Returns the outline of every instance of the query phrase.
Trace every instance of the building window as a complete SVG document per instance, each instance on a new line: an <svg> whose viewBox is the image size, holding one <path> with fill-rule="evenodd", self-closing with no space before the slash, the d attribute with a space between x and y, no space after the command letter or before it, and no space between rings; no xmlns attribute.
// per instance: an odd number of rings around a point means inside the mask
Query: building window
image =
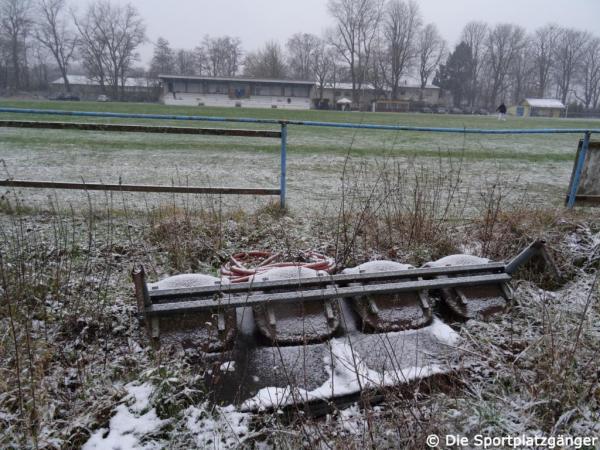
<svg viewBox="0 0 600 450"><path fill-rule="evenodd" d="M299 87L294 88L294 93L296 97L308 97L309 95L308 89L306 87L302 86L297 86Z"/></svg>

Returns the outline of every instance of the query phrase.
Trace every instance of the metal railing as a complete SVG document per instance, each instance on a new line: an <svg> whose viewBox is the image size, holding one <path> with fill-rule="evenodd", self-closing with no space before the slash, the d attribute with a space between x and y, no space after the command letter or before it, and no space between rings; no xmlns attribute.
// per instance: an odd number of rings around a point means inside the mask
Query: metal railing
<svg viewBox="0 0 600 450"><path fill-rule="evenodd" d="M479 129L440 127L423 127L395 125L332 122L293 120L288 120L188 115L146 114L106 112L72 111L45 109L32 109L0 107L0 113L26 114L60 116L157 120L190 121L276 125L280 126L280 132L270 131L244 130L224 130L202 129L211 131L206 133L185 131L190 134L213 134L226 135L230 132L238 131L244 133L256 132L270 134L259 137L279 137L281 141L280 150L281 158L279 195L281 208L286 207L287 143L288 125L301 126L394 131L473 134L498 135L509 135L570 134L583 134L583 143L575 165L567 199L567 207L571 209L574 205L592 133L600 133L600 128L540 128L518 129ZM81 127L91 126L102 127L108 131L135 131L134 128L185 130L203 130L189 127L149 127L134 125L87 124L77 124ZM62 122L59 126L55 123L54 128L71 128ZM9 185L10 180L0 181L0 185ZM10 121L0 121L0 126L8 122L20 122L12 120ZM41 124L53 122L28 122L32 124ZM270 196L275 190L261 190L268 191ZM30 125L37 128L44 127L41 125Z"/></svg>
<svg viewBox="0 0 600 450"><path fill-rule="evenodd" d="M124 124L68 122L28 121L10 119L12 120L0 120L0 128L19 128L96 131L107 132L126 132L168 134L267 138L278 138L281 142L281 155L280 188L205 187L187 186L169 186L153 185L62 182L31 180L16 180L12 179L0 180L0 186L31 188L109 191L167 193L259 195L279 195L281 209L286 207L286 159L287 127L285 123L280 123L281 131L244 129L159 126ZM43 110L8 108L0 108L0 112L24 114L40 114L94 117L113 117L117 115L122 118L133 116L114 113L100 113L52 110Z"/></svg>

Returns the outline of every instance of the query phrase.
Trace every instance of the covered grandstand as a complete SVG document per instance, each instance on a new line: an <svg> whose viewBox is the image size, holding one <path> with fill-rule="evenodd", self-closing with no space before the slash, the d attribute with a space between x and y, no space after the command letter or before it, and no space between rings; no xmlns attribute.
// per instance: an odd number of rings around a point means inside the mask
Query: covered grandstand
<svg viewBox="0 0 600 450"><path fill-rule="evenodd" d="M162 102L169 105L205 106L299 109L311 109L310 97L314 82L290 80L242 78L234 77L183 76L177 75L158 75L162 85Z"/></svg>

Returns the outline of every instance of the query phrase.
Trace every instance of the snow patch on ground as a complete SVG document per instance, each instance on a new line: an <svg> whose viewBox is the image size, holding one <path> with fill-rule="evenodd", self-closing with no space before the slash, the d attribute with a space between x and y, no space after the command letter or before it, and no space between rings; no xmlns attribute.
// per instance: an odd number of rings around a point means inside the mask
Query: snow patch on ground
<svg viewBox="0 0 600 450"><path fill-rule="evenodd" d="M559 309L566 312L580 314L595 303L595 297L591 295L594 282L594 278L589 275L584 276L580 276L568 282L560 291L554 292L541 289L532 290L529 294L534 296L537 302L544 304L552 303Z"/></svg>
<svg viewBox="0 0 600 450"><path fill-rule="evenodd" d="M222 407L216 406L212 409L206 404L199 407L191 406L184 413L186 420L186 427L193 434L197 448L209 448L217 450L231 448L237 448L242 442L243 438L249 434L249 427L251 416L252 415L240 412L233 406Z"/></svg>
<svg viewBox="0 0 600 450"><path fill-rule="evenodd" d="M360 435L364 430L366 425L365 418L357 403L355 403L349 407L339 411L339 420L341 421L343 429L350 434L356 435Z"/></svg>
<svg viewBox="0 0 600 450"><path fill-rule="evenodd" d="M455 331L448 325L439 319L435 317L433 323L428 327L432 335L439 341L448 345L453 346L457 344L460 338L459 334Z"/></svg>
<svg viewBox="0 0 600 450"><path fill-rule="evenodd" d="M234 372L236 369L235 365L235 361L226 361L220 365L219 370L222 372Z"/></svg>
<svg viewBox="0 0 600 450"><path fill-rule="evenodd" d="M124 397L124 401L115 408L116 413L110 420L108 429L104 428L98 430L90 436L89 440L82 446L83 450L129 450L152 449L158 448L157 444L143 444L141 441L144 436L157 431L170 421L158 418L155 408L149 409L150 404L150 397L153 391L153 386L147 382L141 385L129 384L125 386L128 394Z"/></svg>

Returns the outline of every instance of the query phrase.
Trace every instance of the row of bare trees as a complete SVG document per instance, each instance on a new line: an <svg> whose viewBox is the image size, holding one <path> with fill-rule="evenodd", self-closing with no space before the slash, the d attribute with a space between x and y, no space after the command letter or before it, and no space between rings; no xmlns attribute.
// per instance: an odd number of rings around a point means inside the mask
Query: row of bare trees
<svg viewBox="0 0 600 450"><path fill-rule="evenodd" d="M241 42L231 37L213 38L207 37L194 51L180 50L171 50L167 41L161 38L156 44L151 73L159 73L168 67L180 74L185 73L175 61L177 53L187 52L194 56L195 61L193 74L220 76L231 76L240 72L247 76L266 78L292 78L304 80L316 80L321 98L325 85L343 81L352 83L353 103L360 103L361 93L368 83L384 94L390 87L392 100L397 98L402 79L414 74L423 88L430 82L441 60L446 54L446 44L433 23L424 25L417 3L413 1L389 0L329 0L328 9L335 24L321 36L307 33L297 33L291 36L284 47L273 41L268 42L259 50L246 54L242 60ZM214 47L219 59L234 63L215 64L210 56Z"/></svg>
<svg viewBox="0 0 600 450"><path fill-rule="evenodd" d="M98 82L115 98L120 98L127 78L138 59L137 49L146 39L145 25L137 10L129 4L122 5L106 0L92 2L80 13L70 7L65 0L0 0L0 84L5 90L16 91L42 88L47 85L49 76L58 73L63 78L66 92L70 91L68 73L75 60L84 68L87 75Z"/></svg>
<svg viewBox="0 0 600 450"><path fill-rule="evenodd" d="M435 24L425 22L415 0L328 0L327 4L333 25L320 36L307 33L296 33L283 45L271 40L258 50L244 54L241 39L229 36L214 37L206 36L194 49L172 49L166 39L159 38L155 44L154 56L147 72L151 79L161 73L231 77L242 74L262 78L291 78L316 81L318 96L323 97L323 87L343 81L352 84L352 102L359 104L365 87L372 87L382 96L394 100L400 98L404 80L413 78L423 90L430 81L451 92L456 105L494 106L501 101L515 102L526 96L559 98L564 103L574 98L587 109L598 109L600 93L600 39L590 33L549 24L529 33L522 27L512 24L491 25L481 22L471 22L465 26L459 42L450 53ZM126 78L136 71L139 46L146 41L145 24L135 7L109 0L91 2L79 12L65 0L0 0L0 87L13 91L44 88L50 76L62 76L66 91L70 90L68 74L74 66L102 85L113 98L122 98Z"/></svg>
<svg viewBox="0 0 600 450"><path fill-rule="evenodd" d="M150 64L149 74L152 78L162 74L197 75L205 75L217 77L232 77L239 73L242 60L242 45L240 39L228 36L214 38L206 35L201 44L193 50L181 49L173 50L166 39L160 37L157 41L154 48L154 55Z"/></svg>
<svg viewBox="0 0 600 450"><path fill-rule="evenodd" d="M539 28L530 33L520 26L509 24L500 24L492 26L482 22L471 22L465 26L460 41L445 63L441 65L436 77L436 83L453 92L455 104L485 105L492 106L501 101L514 104L525 97L556 98L566 104L570 100L577 100L587 111L600 108L600 39L591 33L550 24Z"/></svg>
<svg viewBox="0 0 600 450"><path fill-rule="evenodd" d="M499 102L516 103L526 96L559 98L564 103L575 99L589 110L599 108L600 84L600 38L586 32L550 24L528 33L523 27L512 24L491 25L481 22L471 22L464 27L460 41L451 53L435 24L425 22L415 0L328 0L328 9L334 24L321 36L304 33L294 34L283 47L276 42L268 42L260 49L242 57L241 42L232 38L207 38L194 52L196 64L194 73L219 76L230 76L240 73L254 77L316 80L318 94L322 99L324 86L342 81L351 83L353 102L359 104L366 85L373 86L380 96L395 100L400 97L404 79L414 79L423 91L430 81L451 92L456 106L495 107ZM211 48L216 48L219 57L236 64L214 64L209 57ZM179 68L177 63L168 66Z"/></svg>

